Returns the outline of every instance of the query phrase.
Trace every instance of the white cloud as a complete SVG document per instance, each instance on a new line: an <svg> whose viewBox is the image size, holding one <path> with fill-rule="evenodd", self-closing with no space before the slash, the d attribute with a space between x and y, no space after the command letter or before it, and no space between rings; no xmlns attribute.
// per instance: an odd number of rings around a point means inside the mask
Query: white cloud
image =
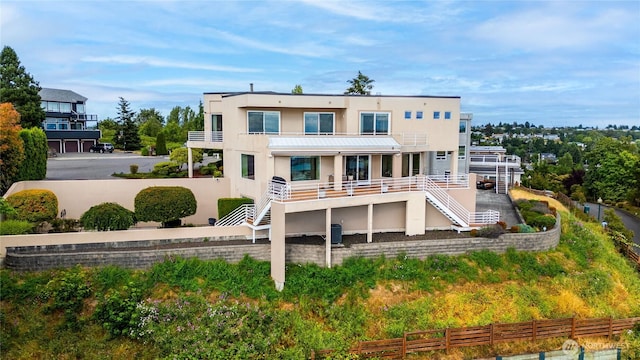
<svg viewBox="0 0 640 360"><path fill-rule="evenodd" d="M261 70L254 68L245 68L226 66L203 64L190 62L167 60L150 57L140 56L118 55L114 55L112 56L86 56L81 58L80 60L86 62L112 64L141 65L146 65L156 67L175 68L179 68L197 70L215 71L234 72L258 72Z"/></svg>

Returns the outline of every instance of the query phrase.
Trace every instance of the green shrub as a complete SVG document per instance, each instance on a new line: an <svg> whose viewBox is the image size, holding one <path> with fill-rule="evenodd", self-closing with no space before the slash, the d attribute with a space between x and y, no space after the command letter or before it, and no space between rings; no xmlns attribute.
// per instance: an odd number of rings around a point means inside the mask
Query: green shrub
<svg viewBox="0 0 640 360"><path fill-rule="evenodd" d="M216 178L223 177L223 172L220 170L214 170L213 172L213 176Z"/></svg>
<svg viewBox="0 0 640 360"><path fill-rule="evenodd" d="M240 206L244 204L252 204L253 200L249 198L220 198L218 201L218 214L219 218L222 218Z"/></svg>
<svg viewBox="0 0 640 360"><path fill-rule="evenodd" d="M555 226L556 220L554 217L546 215L539 215L528 221L528 224L534 227L551 229Z"/></svg>
<svg viewBox="0 0 640 360"><path fill-rule="evenodd" d="M34 226L33 224L27 221L19 220L4 220L0 222L0 235L19 235L31 233Z"/></svg>
<svg viewBox="0 0 640 360"><path fill-rule="evenodd" d="M8 203L16 210L17 214L16 216L18 220L23 220L37 224L39 224L45 221L51 221L57 217L58 209L58 201L56 195L52 192L48 190L38 189L32 189L30 190L24 190L12 195L7 198Z"/></svg>
<svg viewBox="0 0 640 360"><path fill-rule="evenodd" d="M53 233L60 233L75 232L79 231L79 227L80 223L78 219L63 219L57 218L50 222L52 229L48 232Z"/></svg>
<svg viewBox="0 0 640 360"><path fill-rule="evenodd" d="M135 164L130 164L130 173L133 174L137 174L139 167L139 165Z"/></svg>
<svg viewBox="0 0 640 360"><path fill-rule="evenodd" d="M141 155L144 156L149 156L149 148L145 146L141 150Z"/></svg>
<svg viewBox="0 0 640 360"><path fill-rule="evenodd" d="M177 174L179 172L180 168L179 164L173 161L166 161L164 162L160 162L154 165L154 168L152 172L154 175L169 176L173 174Z"/></svg>
<svg viewBox="0 0 640 360"><path fill-rule="evenodd" d="M15 209L11 206L5 198L1 197L0 198L0 220L4 219L4 217L17 215L17 213Z"/></svg>
<svg viewBox="0 0 640 360"><path fill-rule="evenodd" d="M210 175L214 173L214 171L217 171L217 166L213 163L209 163L211 164L204 165L199 168L200 174L205 175Z"/></svg>
<svg viewBox="0 0 640 360"><path fill-rule="evenodd" d="M94 229L100 231L125 230L134 225L136 222L135 213L129 210L116 203L103 203L92 207L81 216L80 221L85 229Z"/></svg>
<svg viewBox="0 0 640 360"><path fill-rule="evenodd" d="M28 129L22 129L19 134L23 141L25 157L29 161L23 161L19 167L19 172L17 176L17 181L30 180L43 180L46 176L48 152L48 146L45 132L40 128L35 127Z"/></svg>
<svg viewBox="0 0 640 360"><path fill-rule="evenodd" d="M191 190L183 187L172 186L174 187L150 187L142 190L136 195L135 202L135 212L136 216L139 221L151 221L160 222L164 225L169 222L178 220L184 217L195 214L197 209L197 202Z"/></svg>
<svg viewBox="0 0 640 360"><path fill-rule="evenodd" d="M525 224L518 224L513 226L518 229L518 230L514 232L525 233L532 233L536 232L534 228L532 226Z"/></svg>
<svg viewBox="0 0 640 360"><path fill-rule="evenodd" d="M76 267L63 271L55 275L53 279L48 282L45 288L44 297L50 300L48 304L45 308L45 311L50 311L63 310L65 317L65 325L73 329L78 329L78 317L83 309L84 299L88 298L92 292L89 282L83 270L78 265Z"/></svg>
<svg viewBox="0 0 640 360"><path fill-rule="evenodd" d="M111 336L129 336L138 326L138 321L139 316L138 305L142 298L142 291L131 282L128 286L124 286L119 290L115 290L108 293L100 299L94 313L93 318L99 322L108 331Z"/></svg>

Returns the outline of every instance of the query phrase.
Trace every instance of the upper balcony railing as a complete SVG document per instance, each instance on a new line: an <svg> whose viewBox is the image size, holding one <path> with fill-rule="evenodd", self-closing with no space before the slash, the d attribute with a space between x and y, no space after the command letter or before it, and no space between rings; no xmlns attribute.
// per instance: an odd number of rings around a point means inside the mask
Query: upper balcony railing
<svg viewBox="0 0 640 360"><path fill-rule="evenodd" d="M428 144L428 138L427 133L403 133L381 134L340 133L313 133L313 134L301 132L281 132L277 133L251 132L244 134L249 135L287 136L299 137L324 136L353 137L368 137L391 136L402 146L424 146ZM188 141L217 142L223 142L223 135L222 131L213 131L209 132L203 131L188 131Z"/></svg>
<svg viewBox="0 0 640 360"><path fill-rule="evenodd" d="M212 131L208 132L204 131L188 131L188 141L211 142L223 142L223 131Z"/></svg>
<svg viewBox="0 0 640 360"><path fill-rule="evenodd" d="M485 164L488 165L493 165L497 163L503 164L508 163L520 166L521 162L521 158L516 155L507 155L503 156L495 155L469 155L470 164L479 165Z"/></svg>

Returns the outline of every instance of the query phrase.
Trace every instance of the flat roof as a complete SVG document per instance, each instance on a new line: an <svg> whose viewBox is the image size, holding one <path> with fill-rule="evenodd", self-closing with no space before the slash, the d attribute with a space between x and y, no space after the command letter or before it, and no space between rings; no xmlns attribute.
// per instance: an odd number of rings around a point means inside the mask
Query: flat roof
<svg viewBox="0 0 640 360"><path fill-rule="evenodd" d="M367 95L345 94L303 94L281 93L270 91L246 91L242 92L206 92L202 94L207 95L221 95L224 97L228 97L246 95L267 95L290 96L320 96L343 97L385 97L416 98L445 98L460 99L460 96L446 96L424 95L391 95L375 94Z"/></svg>

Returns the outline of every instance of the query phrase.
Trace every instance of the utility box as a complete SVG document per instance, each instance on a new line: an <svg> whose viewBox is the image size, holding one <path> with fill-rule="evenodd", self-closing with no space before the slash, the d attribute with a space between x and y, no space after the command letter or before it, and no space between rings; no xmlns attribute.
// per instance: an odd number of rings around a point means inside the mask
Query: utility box
<svg viewBox="0 0 640 360"><path fill-rule="evenodd" d="M331 243L334 244L342 244L342 228L341 224L331 224Z"/></svg>

